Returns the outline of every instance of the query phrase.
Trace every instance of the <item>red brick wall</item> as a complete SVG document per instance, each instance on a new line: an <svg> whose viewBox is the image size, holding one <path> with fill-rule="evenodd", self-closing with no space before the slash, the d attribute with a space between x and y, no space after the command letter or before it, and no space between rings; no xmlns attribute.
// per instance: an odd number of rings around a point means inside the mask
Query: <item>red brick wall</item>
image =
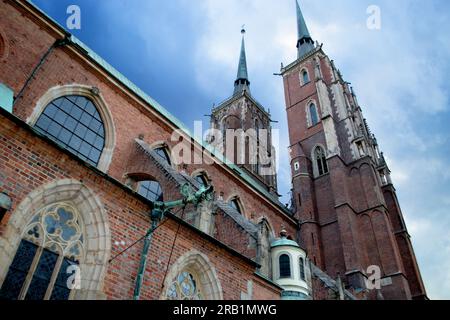
<svg viewBox="0 0 450 320"><path fill-rule="evenodd" d="M144 235L150 224L148 215L149 207L138 199L134 195L100 176L40 138L16 125L3 116L0 116L0 176L0 187L8 193L13 202L13 207L2 222L0 228L0 236L2 236L11 214L19 203L34 189L59 179L69 178L80 180L97 195L103 204L108 216L113 244L112 257L124 248L113 245L115 241L124 241L129 245ZM168 265L173 264L180 256L193 249L205 254L214 266L223 289L224 299L240 299L241 291L247 292L247 281L254 279L255 267L248 262L211 242L191 229L184 226L180 227L172 256L169 263L171 250L179 224L173 220L169 220L155 233L149 258L142 294L143 299L158 299L161 293L161 285ZM131 299L143 244L139 244L115 260L108 267L104 290L109 299ZM279 293L275 287L264 289L261 297L275 299L279 298Z"/></svg>
<svg viewBox="0 0 450 320"><path fill-rule="evenodd" d="M112 114L116 133L116 145L108 174L120 181L124 182L124 175L129 172L125 165L132 159L131 155L135 146L134 139L141 135L150 144L160 141L164 141L171 146L175 145L170 140L172 129L151 112L119 90L113 83L96 71L67 48L58 48L52 52L24 93L23 98L18 101L13 113L25 121L31 115L38 100L51 88L58 85L77 84L92 86L99 88L100 92ZM12 54L6 62L2 62L2 69L7 71L0 76L0 81L13 88L16 95L42 56L55 40L49 33L38 26L35 21L20 14L19 10L2 0L0 7L4 17L0 22L0 29L4 30ZM184 169L190 173L200 168L206 170L211 178L217 194L223 193L226 200L233 195L239 195L245 208L245 216L255 221L262 216L267 216L273 224L273 228L278 234L283 224L291 235L296 234L297 225L281 214L280 210L267 203L237 177L217 164L213 165L189 165Z"/></svg>

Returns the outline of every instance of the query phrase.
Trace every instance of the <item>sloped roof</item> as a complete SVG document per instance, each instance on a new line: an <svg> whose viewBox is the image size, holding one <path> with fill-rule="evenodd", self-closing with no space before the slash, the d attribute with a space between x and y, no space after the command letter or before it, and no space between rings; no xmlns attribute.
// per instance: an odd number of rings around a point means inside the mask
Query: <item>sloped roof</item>
<svg viewBox="0 0 450 320"><path fill-rule="evenodd" d="M67 40L74 46L80 49L83 54L91 59L113 77L138 97L144 101L170 122L176 127L181 130L195 141L199 145L205 149L222 163L227 166L239 176L246 183L263 196L287 215L291 216L292 213L279 201L280 200L256 182L253 178L236 165L235 165L219 152L210 145L194 136L186 126L166 109L127 78L92 50L80 40L66 30L57 22L40 9L29 0L27 2L46 19L59 28L63 33L67 35Z"/></svg>

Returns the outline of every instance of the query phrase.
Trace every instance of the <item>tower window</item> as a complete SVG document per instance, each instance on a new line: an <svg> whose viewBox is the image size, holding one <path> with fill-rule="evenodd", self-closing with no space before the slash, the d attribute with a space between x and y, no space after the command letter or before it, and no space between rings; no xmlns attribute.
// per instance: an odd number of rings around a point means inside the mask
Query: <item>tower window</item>
<svg viewBox="0 0 450 320"><path fill-rule="evenodd" d="M284 254L279 257L279 264L280 274L280 278L291 278L291 274L290 257L286 254Z"/></svg>
<svg viewBox="0 0 450 320"><path fill-rule="evenodd" d="M329 171L327 163L326 156L324 151L322 147L317 147L315 150L314 155L314 159L316 167L315 169L317 170L316 172L318 176L320 176L328 173Z"/></svg>
<svg viewBox="0 0 450 320"><path fill-rule="evenodd" d="M362 143L363 142L357 142L357 147L360 157L364 157L365 155L364 147Z"/></svg>
<svg viewBox="0 0 450 320"><path fill-rule="evenodd" d="M303 71L302 75L303 79L303 84L305 85L309 83L310 81L309 76L307 72L308 71Z"/></svg>
<svg viewBox="0 0 450 320"><path fill-rule="evenodd" d="M305 69L303 69L300 73L300 82L301 86L303 86L309 83L310 81L310 79L308 71Z"/></svg>
<svg viewBox="0 0 450 320"><path fill-rule="evenodd" d="M305 273L305 263L303 258L300 258L299 261L300 277L300 279L304 281L306 280Z"/></svg>
<svg viewBox="0 0 450 320"><path fill-rule="evenodd" d="M310 125L313 126L317 125L319 122L319 120L317 108L315 104L313 103L312 102L309 106L309 107Z"/></svg>
<svg viewBox="0 0 450 320"><path fill-rule="evenodd" d="M103 122L98 111L91 100L83 96L64 96L53 101L46 107L35 124L35 128L44 135L53 140L76 155L80 158L95 166L98 165L105 143L105 132Z"/></svg>
<svg viewBox="0 0 450 320"><path fill-rule="evenodd" d="M163 192L161 186L158 182L148 180L150 181L140 181L139 186L138 193L147 199L153 202L158 201L163 201Z"/></svg>

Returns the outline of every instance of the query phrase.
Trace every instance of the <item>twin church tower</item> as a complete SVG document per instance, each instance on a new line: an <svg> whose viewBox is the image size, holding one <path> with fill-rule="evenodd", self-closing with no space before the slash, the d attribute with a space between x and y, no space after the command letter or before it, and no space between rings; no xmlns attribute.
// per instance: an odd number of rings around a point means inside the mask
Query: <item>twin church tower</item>
<svg viewBox="0 0 450 320"><path fill-rule="evenodd" d="M347 288L367 299L427 299L426 293L412 246L386 162L375 137L370 131L355 94L334 64L319 45L313 41L298 3L296 3L298 35L297 45L298 59L280 70L284 84L290 144L289 148L292 174L292 212L300 222L299 243L306 249L310 261L334 278L341 278ZM244 40L243 36L237 76L232 97L213 109L211 119L211 128L224 130L229 129L266 129L269 143L265 145L263 154L274 157L271 141L271 114L253 98L250 89ZM242 168L270 192L277 195L277 175L261 174L262 166L258 162L241 164ZM381 276L380 287L371 291L369 278L379 271Z"/></svg>

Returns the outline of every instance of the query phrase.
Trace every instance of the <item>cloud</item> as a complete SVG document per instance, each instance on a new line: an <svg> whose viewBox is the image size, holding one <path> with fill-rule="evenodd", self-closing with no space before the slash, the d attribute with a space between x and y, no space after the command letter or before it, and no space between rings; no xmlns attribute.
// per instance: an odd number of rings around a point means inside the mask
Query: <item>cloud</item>
<svg viewBox="0 0 450 320"><path fill-rule="evenodd" d="M313 38L324 44L324 49L340 68L346 80L352 82L368 122L387 158L425 282L430 298L450 298L450 277L447 271L450 266L450 217L448 210L450 203L450 175L448 167L450 160L450 130L448 124L450 117L450 90L448 86L450 70L450 43L447 30L450 25L450 2L443 0L424 1L414 0L361 0L335 1L302 0L301 5ZM79 0L86 26L77 35L188 125L208 112L213 102L217 104L232 93L239 53L241 24L247 25L246 43L252 94L265 106L271 109L273 119L280 122L273 127L280 129L280 156L279 189L285 203L291 186L289 163L287 126L282 80L272 75L279 70L281 62L290 63L296 58L295 4L293 0L205 0L192 2L187 0L161 1L117 1L99 2L94 5L89 1ZM366 29L366 8L374 3L381 8L382 28L378 32ZM36 0L37 4L59 14L58 21L65 22L64 4L71 4L69 0L55 2Z"/></svg>
<svg viewBox="0 0 450 320"><path fill-rule="evenodd" d="M324 1L303 1L304 14L314 39L324 43L324 49L342 70L344 77L354 85L365 115L387 157L415 247L426 285L432 298L450 298L450 282L444 270L450 266L450 254L448 234L450 219L443 208L448 207L450 196L448 163L450 155L448 151L449 130L441 131L433 128L437 117L449 117L449 92L447 88L448 79L450 46L445 30L440 27L443 21L448 22L448 16L435 6L431 5L424 9L417 1L379 1L383 22L381 31L370 31L365 27L367 6L356 1L340 2L327 2L327 15L323 14ZM241 24L246 23L248 31L246 38L248 60L253 93L264 105L273 106L273 116L280 121L279 128L286 128L282 82L269 75L277 70L279 62L289 63L295 59L295 44L296 40L295 13L292 1L211 1L204 1L207 27L198 44L196 61L200 70L196 77L204 90L228 94L236 70L240 41L239 29ZM282 194L287 194L290 188L289 157L287 151L287 130L281 130L279 185ZM416 18L419 11L426 23L417 27ZM211 81L203 84L205 71ZM437 55L436 38L441 44Z"/></svg>

